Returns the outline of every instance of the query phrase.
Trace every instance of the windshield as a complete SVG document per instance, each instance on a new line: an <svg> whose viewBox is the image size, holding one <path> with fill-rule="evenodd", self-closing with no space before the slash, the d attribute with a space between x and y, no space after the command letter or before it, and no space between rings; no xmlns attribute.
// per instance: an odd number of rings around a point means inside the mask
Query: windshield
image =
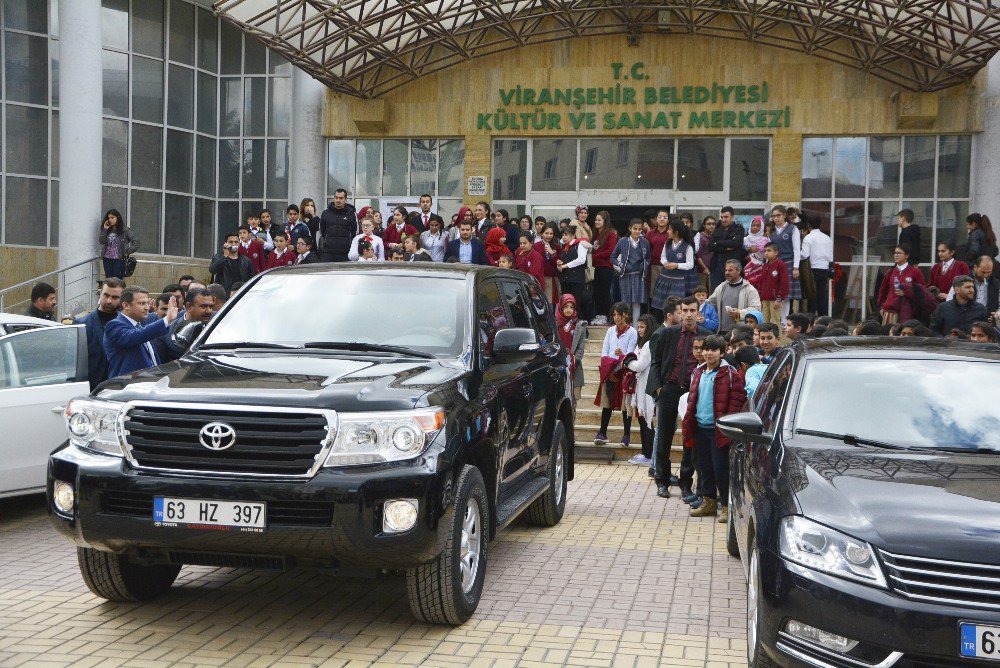
<svg viewBox="0 0 1000 668"><path fill-rule="evenodd" d="M833 359L809 361L805 370L796 412L795 429L845 434L910 448L928 448L1000 450L1000 401L995 400L1000 392L1000 367L999 363L959 360Z"/></svg>
<svg viewBox="0 0 1000 668"><path fill-rule="evenodd" d="M362 274L322 274L298 275L281 273L264 277L242 296L212 329L202 345L261 343L293 346L328 343L357 343L400 347L437 355L457 357L463 353L466 336L467 291L465 280L424 276L394 276L372 271Z"/></svg>

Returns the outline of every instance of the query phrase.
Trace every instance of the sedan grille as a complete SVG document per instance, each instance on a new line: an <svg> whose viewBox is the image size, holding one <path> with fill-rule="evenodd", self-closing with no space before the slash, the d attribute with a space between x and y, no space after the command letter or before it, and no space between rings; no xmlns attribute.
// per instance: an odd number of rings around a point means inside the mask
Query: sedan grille
<svg viewBox="0 0 1000 668"><path fill-rule="evenodd" d="M911 600L935 602L964 607L1000 609L1000 566L900 555L879 551L886 566L889 583L898 593Z"/></svg>
<svg viewBox="0 0 1000 668"><path fill-rule="evenodd" d="M326 414L306 411L273 411L241 410L230 407L204 407L136 405L127 412L124 422L125 438L131 460L138 467L159 470L247 475L304 477L313 474L325 455L330 431ZM212 439L203 435L202 430L213 423L221 423L225 434L235 433L232 439L224 439L214 444L227 446L220 449L209 448L204 442L212 443Z"/></svg>

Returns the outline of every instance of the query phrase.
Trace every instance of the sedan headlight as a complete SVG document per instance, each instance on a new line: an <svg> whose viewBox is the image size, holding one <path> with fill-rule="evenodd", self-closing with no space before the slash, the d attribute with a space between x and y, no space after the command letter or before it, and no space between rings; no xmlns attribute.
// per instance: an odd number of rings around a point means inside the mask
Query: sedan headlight
<svg viewBox="0 0 1000 668"><path fill-rule="evenodd" d="M67 406L65 413L67 428L70 442L75 446L104 454L120 457L124 456L118 432L118 416L124 404L120 402L113 402L84 398L72 400Z"/></svg>
<svg viewBox="0 0 1000 668"><path fill-rule="evenodd" d="M411 459L423 453L434 434L444 426L445 416L442 408L429 408L407 411L356 413L339 413L339 427L334 442L324 466L336 466L370 464Z"/></svg>
<svg viewBox="0 0 1000 668"><path fill-rule="evenodd" d="M780 553L785 559L816 570L883 588L888 587L872 547L867 543L800 516L789 516L782 519L779 543Z"/></svg>

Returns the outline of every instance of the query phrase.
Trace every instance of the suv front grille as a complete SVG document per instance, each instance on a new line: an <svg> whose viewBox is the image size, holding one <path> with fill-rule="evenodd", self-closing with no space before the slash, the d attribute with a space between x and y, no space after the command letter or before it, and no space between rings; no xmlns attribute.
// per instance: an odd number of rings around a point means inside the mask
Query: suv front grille
<svg viewBox="0 0 1000 668"><path fill-rule="evenodd" d="M332 503L307 500L279 500L266 502L266 518L268 527L275 526L328 527L333 523L334 508ZM148 493L123 491L109 491L102 494L102 512L108 514L144 518L152 520L153 508L153 495Z"/></svg>
<svg viewBox="0 0 1000 668"><path fill-rule="evenodd" d="M899 555L880 550L880 552L887 569L887 576L892 587L903 596L912 600L937 602L956 606L1000 609L1000 566Z"/></svg>
<svg viewBox="0 0 1000 668"><path fill-rule="evenodd" d="M138 467L163 470L270 476L306 476L313 472L325 450L329 429L327 418L321 413L295 410L279 411L240 410L231 407L217 406L209 408L159 405L136 405L129 410L124 420L125 438L133 461ZM199 436L202 428L213 422L225 423L235 431L235 444L225 449L213 450L202 444Z"/></svg>

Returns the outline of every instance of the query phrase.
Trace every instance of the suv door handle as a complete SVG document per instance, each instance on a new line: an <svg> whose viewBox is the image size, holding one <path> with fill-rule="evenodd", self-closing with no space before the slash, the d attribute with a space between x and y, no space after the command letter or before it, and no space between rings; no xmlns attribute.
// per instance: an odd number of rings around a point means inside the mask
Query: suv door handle
<svg viewBox="0 0 1000 668"><path fill-rule="evenodd" d="M54 413L58 414L61 413L65 412L66 406L53 406L50 410Z"/></svg>

